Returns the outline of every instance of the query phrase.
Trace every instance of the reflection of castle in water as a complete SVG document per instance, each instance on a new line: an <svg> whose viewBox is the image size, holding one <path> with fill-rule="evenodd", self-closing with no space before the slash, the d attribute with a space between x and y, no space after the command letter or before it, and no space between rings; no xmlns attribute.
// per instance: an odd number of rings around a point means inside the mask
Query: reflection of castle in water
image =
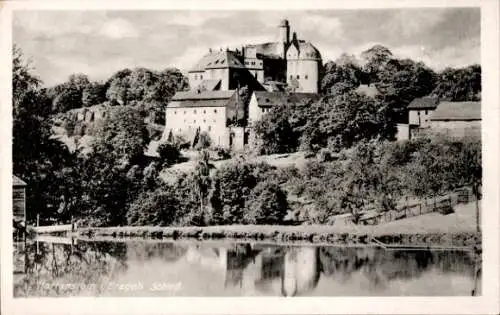
<svg viewBox="0 0 500 315"><path fill-rule="evenodd" d="M238 287L248 292L256 291L267 292L289 296L297 295L314 288L318 283L320 272L318 249L314 247L298 247L284 248L276 246L252 246L248 244L210 249L196 245L189 247L185 257L187 261L213 270L218 269L224 273L224 287Z"/></svg>
<svg viewBox="0 0 500 315"><path fill-rule="evenodd" d="M452 273L468 275L474 270L471 257L467 252L433 251L424 250L414 251L390 251L372 248L312 247L292 246L288 247L247 245L226 246L211 250L212 258L205 256L207 249L191 247L192 254L185 255L191 263L219 269L223 274L225 288L239 288L246 293L258 292L268 295L296 296L305 295L313 291L317 286L321 277L330 279L337 278L341 283L356 274L363 275L373 289L387 287L394 279L416 279L426 272L432 270L438 270L443 273Z"/></svg>
<svg viewBox="0 0 500 315"><path fill-rule="evenodd" d="M427 293L429 278L443 276L447 279L457 276L470 279L471 289L477 294L480 283L480 275L475 273L479 265L474 254L468 251L434 250L386 250L370 247L356 248L344 247L285 246L254 244L221 244L216 246L203 243L162 243L150 244L138 242L120 243L80 242L75 244L34 243L14 248L15 291L15 296L43 296L60 294L49 290L37 291L36 282L42 278L48 283L65 283L69 278L84 282L98 282L104 278L133 279L143 281L185 281L186 288L191 286L197 294L215 295L220 294L287 296L314 295L320 294L327 296L349 294L371 295L385 292L394 295L399 295L398 289L394 290L394 282L418 283L411 290ZM441 289L433 290L431 294L448 295L441 290L450 290L449 295L463 294L464 290L454 291L446 283Z"/></svg>

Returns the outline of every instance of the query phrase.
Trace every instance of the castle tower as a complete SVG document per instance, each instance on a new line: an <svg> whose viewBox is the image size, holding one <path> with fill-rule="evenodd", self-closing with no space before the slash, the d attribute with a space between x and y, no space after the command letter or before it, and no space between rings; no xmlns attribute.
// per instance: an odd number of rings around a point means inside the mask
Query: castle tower
<svg viewBox="0 0 500 315"><path fill-rule="evenodd" d="M286 49L290 41L290 28L288 20L285 19L280 22L279 27L279 41L281 44L279 48L280 51L278 52L281 57L285 59L285 55Z"/></svg>
<svg viewBox="0 0 500 315"><path fill-rule="evenodd" d="M287 84L293 88L294 92L309 93L318 93L319 87L319 74L322 61L319 51L309 42L298 41L294 39L288 49L286 57L287 61Z"/></svg>

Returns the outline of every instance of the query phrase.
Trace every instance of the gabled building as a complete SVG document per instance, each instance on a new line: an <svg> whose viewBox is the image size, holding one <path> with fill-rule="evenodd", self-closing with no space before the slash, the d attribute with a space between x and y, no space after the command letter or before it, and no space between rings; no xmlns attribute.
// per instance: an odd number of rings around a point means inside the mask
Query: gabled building
<svg viewBox="0 0 500 315"><path fill-rule="evenodd" d="M467 136L480 136L481 132L481 102L440 102L437 108L430 117L430 127L433 131L458 137Z"/></svg>
<svg viewBox="0 0 500 315"><path fill-rule="evenodd" d="M319 95L314 93L291 93L275 92L257 91L253 93L249 103L248 118L249 125L262 118L263 115L268 112L274 107L281 105L304 106L319 99Z"/></svg>
<svg viewBox="0 0 500 315"><path fill-rule="evenodd" d="M424 128L429 127L430 123L430 118L432 114L437 107L439 102L438 98L436 98L425 96L427 97L418 98L414 99L407 107L408 111L408 117L409 121L408 122L410 126L417 126L420 128Z"/></svg>
<svg viewBox="0 0 500 315"><path fill-rule="evenodd" d="M244 110L243 105L236 90L231 90L227 91L212 91L198 92L194 91L180 92L176 93L166 108L166 126L162 139L168 139L169 135L181 135L191 142L200 132L206 132L210 137L214 145L229 148L244 145L237 142L244 141L242 131L240 128L230 126L232 122L243 116L242 110Z"/></svg>

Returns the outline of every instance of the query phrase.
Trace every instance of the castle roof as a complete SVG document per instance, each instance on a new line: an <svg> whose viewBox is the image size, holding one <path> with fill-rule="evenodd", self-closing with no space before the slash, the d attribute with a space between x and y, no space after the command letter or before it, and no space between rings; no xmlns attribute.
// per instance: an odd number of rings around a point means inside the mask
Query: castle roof
<svg viewBox="0 0 500 315"><path fill-rule="evenodd" d="M280 105L284 104L293 105L304 105L311 101L315 101L319 98L318 94L312 93L297 93L275 92L259 91L255 91L254 94L256 98L259 107L271 107Z"/></svg>
<svg viewBox="0 0 500 315"><path fill-rule="evenodd" d="M435 109L438 105L438 99L436 98L430 97L426 96L428 97L416 98L406 107L409 109Z"/></svg>
<svg viewBox="0 0 500 315"><path fill-rule="evenodd" d="M446 121L450 120L457 121L464 121L481 120L481 102L440 102L436 110L432 114L430 118L431 121Z"/></svg>
<svg viewBox="0 0 500 315"><path fill-rule="evenodd" d="M167 106L169 108L198 107L226 107L235 94L235 90L223 91L217 91L199 91L177 92L174 96L171 101Z"/></svg>
<svg viewBox="0 0 500 315"><path fill-rule="evenodd" d="M221 89L216 91L186 91L178 92L173 96L172 101L193 100L208 100L225 99L229 99L235 92L235 90L222 91Z"/></svg>
<svg viewBox="0 0 500 315"><path fill-rule="evenodd" d="M299 59L321 59L321 55L318 49L315 47L309 42L299 42Z"/></svg>
<svg viewBox="0 0 500 315"><path fill-rule="evenodd" d="M246 68L240 61L234 52L226 50L222 51L212 52L208 54L201 58L198 62L189 72L202 72L207 69L230 68Z"/></svg>
<svg viewBox="0 0 500 315"><path fill-rule="evenodd" d="M201 81L197 89L209 91L217 90L220 86L221 80L215 79L209 79Z"/></svg>
<svg viewBox="0 0 500 315"><path fill-rule="evenodd" d="M244 46L248 49L249 48L253 48L256 50L256 54L267 57L276 58L281 58L280 55L280 47L283 43L275 42L266 42L268 43L254 44Z"/></svg>

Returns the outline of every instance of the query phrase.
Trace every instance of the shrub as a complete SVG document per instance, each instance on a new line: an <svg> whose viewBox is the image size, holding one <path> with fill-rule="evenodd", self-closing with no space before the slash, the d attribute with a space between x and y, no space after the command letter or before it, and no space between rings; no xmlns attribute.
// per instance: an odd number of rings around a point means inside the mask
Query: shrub
<svg viewBox="0 0 500 315"><path fill-rule="evenodd" d="M200 133L195 146L195 149L198 150L208 149L212 144L212 141L209 134L206 132L204 131Z"/></svg>
<svg viewBox="0 0 500 315"><path fill-rule="evenodd" d="M267 181L258 183L251 192L245 204L246 212L244 216L244 222L250 224L278 224L283 222L283 220L287 213L288 209L288 202L285 194L277 183Z"/></svg>
<svg viewBox="0 0 500 315"><path fill-rule="evenodd" d="M218 146L212 149L210 153L211 153L211 158L215 160L225 160L231 158L231 151L228 149Z"/></svg>
<svg viewBox="0 0 500 315"><path fill-rule="evenodd" d="M169 190L158 189L157 190L140 194L132 203L129 208L126 215L128 225L169 225L174 222L176 212L178 203Z"/></svg>
<svg viewBox="0 0 500 315"><path fill-rule="evenodd" d="M158 148L158 152L160 156L161 161L165 164L167 165L171 165L179 161L181 155L179 149L174 144L170 143L162 143Z"/></svg>

